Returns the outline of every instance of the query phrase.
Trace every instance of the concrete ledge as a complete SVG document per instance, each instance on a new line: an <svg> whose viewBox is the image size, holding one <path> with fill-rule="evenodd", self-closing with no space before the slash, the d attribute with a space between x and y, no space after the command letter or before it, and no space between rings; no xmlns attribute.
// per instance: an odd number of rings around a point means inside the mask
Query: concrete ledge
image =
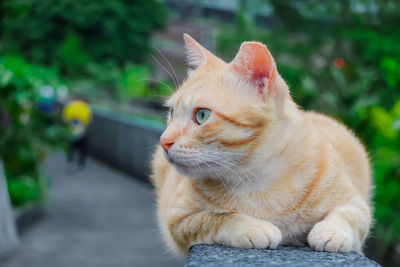
<svg viewBox="0 0 400 267"><path fill-rule="evenodd" d="M280 247L276 250L259 250L253 249L249 250L229 247L220 245L212 245L200 244L192 247L191 251L185 263L185 267L204 266L278 266L302 267L319 266L361 266L365 267L374 266L381 266L375 262L370 260L355 252L345 253L338 253L316 252L312 251L307 247Z"/></svg>

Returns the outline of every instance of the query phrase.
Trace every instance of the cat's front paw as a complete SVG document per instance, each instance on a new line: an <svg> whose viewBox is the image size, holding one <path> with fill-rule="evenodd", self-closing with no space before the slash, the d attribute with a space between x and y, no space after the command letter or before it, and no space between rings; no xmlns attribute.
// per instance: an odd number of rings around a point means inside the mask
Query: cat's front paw
<svg viewBox="0 0 400 267"><path fill-rule="evenodd" d="M235 221L224 227L219 231L216 242L218 243L235 247L250 249L251 248L263 249L265 248L274 249L278 246L282 239L281 233L279 229L271 223L246 216L239 219L240 220Z"/></svg>
<svg viewBox="0 0 400 267"><path fill-rule="evenodd" d="M337 252L348 252L352 250L354 239L351 233L347 230L342 228L338 225L333 224L335 223L324 221L322 221L314 225L308 236L308 242L311 248L316 251Z"/></svg>

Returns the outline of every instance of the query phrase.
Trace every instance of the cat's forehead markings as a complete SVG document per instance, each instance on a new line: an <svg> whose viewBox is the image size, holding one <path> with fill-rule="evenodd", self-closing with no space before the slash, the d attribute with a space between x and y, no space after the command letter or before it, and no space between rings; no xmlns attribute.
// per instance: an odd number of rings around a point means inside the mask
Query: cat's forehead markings
<svg viewBox="0 0 400 267"><path fill-rule="evenodd" d="M180 90L175 93L175 94L171 96L167 102L167 105L175 108L178 107L183 100L182 92Z"/></svg>
<svg viewBox="0 0 400 267"><path fill-rule="evenodd" d="M197 94L195 88L191 88L184 91L183 91L173 99L172 100L173 103L170 103L177 107L180 106L187 108L188 108L192 107L195 103L197 98Z"/></svg>

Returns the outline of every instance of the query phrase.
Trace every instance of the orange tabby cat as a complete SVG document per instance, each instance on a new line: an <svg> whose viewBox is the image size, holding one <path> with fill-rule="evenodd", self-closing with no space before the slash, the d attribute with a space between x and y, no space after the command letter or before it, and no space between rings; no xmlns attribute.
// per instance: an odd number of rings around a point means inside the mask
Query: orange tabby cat
<svg viewBox="0 0 400 267"><path fill-rule="evenodd" d="M168 127L162 135L152 163L153 172L152 178L157 194L159 225L169 248L183 256L192 245L199 243L215 243L244 248L275 248L279 245L308 245L316 251L345 252L352 250L361 251L372 221L370 204L371 190L369 161L364 148L351 132L334 120L319 114L300 110L292 100L287 86L278 73L274 60L266 46L257 42L244 42L234 60L228 64L209 52L189 36L184 34L189 62L196 69L190 71L187 79L166 103L172 109L168 119Z"/></svg>

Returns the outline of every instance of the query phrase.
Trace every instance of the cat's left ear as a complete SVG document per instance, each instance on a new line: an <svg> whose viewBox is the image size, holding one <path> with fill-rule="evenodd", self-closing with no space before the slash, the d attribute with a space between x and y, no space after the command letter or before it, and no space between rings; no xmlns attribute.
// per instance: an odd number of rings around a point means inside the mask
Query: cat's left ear
<svg viewBox="0 0 400 267"><path fill-rule="evenodd" d="M185 33L183 36L185 41L187 50L186 51L187 62L189 66L196 68L207 64L208 65L212 65L219 64L223 63L223 61L214 55L201 45L189 35Z"/></svg>
<svg viewBox="0 0 400 267"><path fill-rule="evenodd" d="M243 80L249 83L258 89L258 93L262 94L262 95L265 100L265 95L271 91L274 85L276 78L276 65L274 60L266 46L261 43L257 42L243 42L241 46L239 51L234 59L229 65L230 70L234 73L238 75Z"/></svg>

